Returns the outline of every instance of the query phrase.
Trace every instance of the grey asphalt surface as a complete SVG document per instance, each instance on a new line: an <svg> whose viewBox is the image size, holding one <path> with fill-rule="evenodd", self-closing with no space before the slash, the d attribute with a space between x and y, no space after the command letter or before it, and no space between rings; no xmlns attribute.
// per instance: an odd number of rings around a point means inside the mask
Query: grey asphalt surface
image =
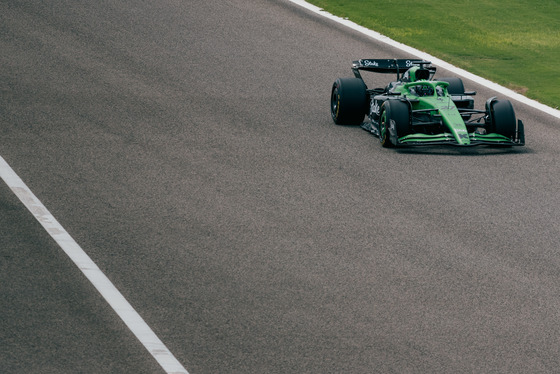
<svg viewBox="0 0 560 374"><path fill-rule="evenodd" d="M329 93L335 77L351 76L350 62L358 58L410 57L281 0L179 1L57 1L0 1L0 154L112 281L190 373L554 373L560 366L560 194L560 121L513 101L518 117L525 120L527 147L511 149L469 148L382 149L377 139L358 128L334 126L329 115ZM0 373L157 373L163 371L77 269L4 184L0 182ZM495 93L465 80L466 88L478 91L477 107ZM373 84L384 85L389 77L373 77Z"/></svg>

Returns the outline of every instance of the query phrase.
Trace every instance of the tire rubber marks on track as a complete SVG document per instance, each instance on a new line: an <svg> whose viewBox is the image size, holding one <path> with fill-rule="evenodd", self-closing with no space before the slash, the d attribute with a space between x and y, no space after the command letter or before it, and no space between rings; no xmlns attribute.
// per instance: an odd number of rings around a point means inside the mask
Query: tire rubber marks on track
<svg viewBox="0 0 560 374"><path fill-rule="evenodd" d="M138 339L168 374L189 374L186 370L178 361L124 297L91 259L37 198L21 179L6 162L1 156L0 158L0 176L8 186L51 236L89 280Z"/></svg>

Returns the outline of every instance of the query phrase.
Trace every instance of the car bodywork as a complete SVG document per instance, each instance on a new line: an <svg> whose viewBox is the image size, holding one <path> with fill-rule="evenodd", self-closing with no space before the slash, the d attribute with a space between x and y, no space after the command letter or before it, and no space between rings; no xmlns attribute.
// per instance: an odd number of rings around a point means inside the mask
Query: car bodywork
<svg viewBox="0 0 560 374"><path fill-rule="evenodd" d="M474 109L474 92L466 92L460 78L447 78L433 79L436 69L430 62L416 59L362 59L353 62L352 67L354 78L339 78L334 82L331 94L331 112L334 122L338 124L360 125L366 130L379 137L383 146L453 145L458 146L492 145L499 146L520 146L525 144L524 125L521 120L517 120L511 102L493 97L487 100L484 111ZM361 71L396 75L396 80L381 88L368 88L361 73Z"/></svg>

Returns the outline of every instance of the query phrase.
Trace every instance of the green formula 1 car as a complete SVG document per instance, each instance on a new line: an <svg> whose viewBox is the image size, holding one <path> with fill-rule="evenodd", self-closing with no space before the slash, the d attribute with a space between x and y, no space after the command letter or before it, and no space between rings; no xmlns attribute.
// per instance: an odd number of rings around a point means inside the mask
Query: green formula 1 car
<svg viewBox="0 0 560 374"><path fill-rule="evenodd" d="M500 146L521 146L525 144L523 122L517 119L511 103L507 100L499 100L495 97L487 100L485 110L474 110L474 92L466 92L461 78L443 78L432 80L436 70L429 61L410 59L362 59L353 62L352 68L355 78L338 78L333 85L331 95L331 114L335 124L346 125L360 125L366 130L379 137L381 144L385 147L431 145L445 144L459 146L491 145ZM361 71L396 74L397 80L390 83L384 88L368 88L362 76Z"/></svg>

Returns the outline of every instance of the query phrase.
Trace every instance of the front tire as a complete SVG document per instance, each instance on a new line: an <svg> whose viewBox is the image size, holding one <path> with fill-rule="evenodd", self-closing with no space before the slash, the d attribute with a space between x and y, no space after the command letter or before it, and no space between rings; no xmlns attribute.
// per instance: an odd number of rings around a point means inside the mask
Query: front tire
<svg viewBox="0 0 560 374"><path fill-rule="evenodd" d="M367 103L368 103L365 83L360 78L338 78L333 85L331 93L331 115L334 122L339 125L358 125L362 124L364 116L367 112Z"/></svg>
<svg viewBox="0 0 560 374"><path fill-rule="evenodd" d="M496 100L491 103L490 108L491 127L491 131L507 137L513 139L515 136L517 128L517 122L514 110L512 105L509 100Z"/></svg>
<svg viewBox="0 0 560 374"><path fill-rule="evenodd" d="M389 100L384 102L382 106L379 127L379 138L383 147L389 148L397 145L397 139L410 133L410 113L408 104L404 102L395 100ZM394 125L394 130L396 133L392 142L391 137L390 128L393 121Z"/></svg>

